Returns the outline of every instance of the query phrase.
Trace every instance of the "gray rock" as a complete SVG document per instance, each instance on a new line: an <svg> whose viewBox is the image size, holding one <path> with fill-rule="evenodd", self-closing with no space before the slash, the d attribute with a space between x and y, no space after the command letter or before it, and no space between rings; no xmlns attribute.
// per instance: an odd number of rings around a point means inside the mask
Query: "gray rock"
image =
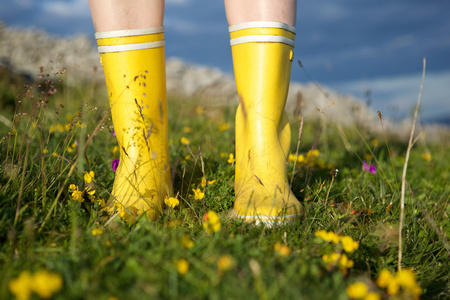
<svg viewBox="0 0 450 300"><path fill-rule="evenodd" d="M0 66L7 67L17 73L25 74L31 78L36 79L43 76L53 77L64 69L65 73L65 84L74 85L84 82L93 81L105 81L99 60L99 55L92 39L86 36L74 36L67 38L59 38L53 37L42 31L9 28L0 23ZM382 129L378 115L373 111L362 101L350 95L341 95L329 88L311 83L305 85L298 83L291 83L286 110L298 117L309 119L322 119L340 126L354 126L354 128L365 128L375 133L380 133ZM167 86L168 94L198 98L207 106L214 107L235 104L239 103L233 77L215 68L188 64L177 58L168 58L166 62ZM409 136L412 121L407 119L398 124L387 119L383 119L384 131L405 141ZM426 132L427 140L434 140L439 141L443 135L449 136L448 127L435 125L421 128L421 132Z"/></svg>

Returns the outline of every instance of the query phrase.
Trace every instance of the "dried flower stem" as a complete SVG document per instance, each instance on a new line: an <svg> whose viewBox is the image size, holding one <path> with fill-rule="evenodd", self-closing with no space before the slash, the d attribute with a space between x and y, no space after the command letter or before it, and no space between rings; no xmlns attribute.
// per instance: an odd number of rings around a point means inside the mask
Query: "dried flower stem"
<svg viewBox="0 0 450 300"><path fill-rule="evenodd" d="M400 202L401 200L400 214L399 237L399 241L398 262L398 270L401 271L402 253L402 233L404 218L405 189L406 185L406 173L411 149L413 145L413 139L418 112L419 107L424 83L425 75L426 63L426 59L424 56L423 61L423 67L422 80L418 96L418 99L414 114L413 122L411 131L408 145L405 158L405 162L403 168L401 190L401 197Z"/></svg>
<svg viewBox="0 0 450 300"><path fill-rule="evenodd" d="M295 160L292 171L292 175L290 184L290 188L292 188L292 187L297 161L299 154L299 149L301 141L301 139L303 131L304 120L305 119L301 118L300 124L298 137L296 149Z"/></svg>
<svg viewBox="0 0 450 300"><path fill-rule="evenodd" d="M338 169L333 169L331 173L332 177L327 193L326 197L325 202L328 202L328 198L333 184L335 178L338 172Z"/></svg>

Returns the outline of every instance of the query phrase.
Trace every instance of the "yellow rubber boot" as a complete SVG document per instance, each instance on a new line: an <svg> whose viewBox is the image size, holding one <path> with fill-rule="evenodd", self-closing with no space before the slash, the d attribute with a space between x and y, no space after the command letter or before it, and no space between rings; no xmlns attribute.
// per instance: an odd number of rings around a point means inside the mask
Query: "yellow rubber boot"
<svg viewBox="0 0 450 300"><path fill-rule="evenodd" d="M287 95L289 86L295 34L295 28L286 24L278 22L250 22L230 26L230 33L235 77L240 103L236 115L236 153L235 176L235 193L234 216L248 222L263 223L268 226L282 223L291 222L303 215L303 207L291 191L287 176L287 159L289 154L290 140L290 129L285 110Z"/></svg>
<svg viewBox="0 0 450 300"><path fill-rule="evenodd" d="M125 30L95 33L104 71L106 84L108 92L113 123L120 150L120 162L117 169L113 188L107 207L108 211L114 211L114 205L120 211L120 215L126 219L134 219L144 213L150 218L154 219L161 215L164 197L172 194L168 148L168 119L166 95L164 32L163 26L154 28Z"/></svg>

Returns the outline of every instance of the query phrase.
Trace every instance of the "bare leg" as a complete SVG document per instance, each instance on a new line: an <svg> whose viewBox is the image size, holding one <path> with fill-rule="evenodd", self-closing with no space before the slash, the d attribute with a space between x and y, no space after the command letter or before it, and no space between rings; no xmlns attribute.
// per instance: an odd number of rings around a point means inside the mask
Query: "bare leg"
<svg viewBox="0 0 450 300"><path fill-rule="evenodd" d="M273 21L282 22L295 27L296 21L296 8L297 0L225 0L225 7L229 26L245 22L256 21Z"/></svg>
<svg viewBox="0 0 450 300"><path fill-rule="evenodd" d="M131 29L149 28L152 27L162 26L164 14L164 0L89 0L90 9L95 29L98 32Z"/></svg>

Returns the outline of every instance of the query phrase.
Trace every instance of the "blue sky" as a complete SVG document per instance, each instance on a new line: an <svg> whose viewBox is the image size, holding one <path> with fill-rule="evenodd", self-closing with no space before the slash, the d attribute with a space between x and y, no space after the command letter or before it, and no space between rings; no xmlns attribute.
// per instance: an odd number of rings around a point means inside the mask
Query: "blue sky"
<svg viewBox="0 0 450 300"><path fill-rule="evenodd" d="M416 102L421 80L422 58L427 57L427 72L422 99L422 119L427 120L450 120L450 17L450 0L304 0L298 1L297 16L296 58L302 61L305 71L295 64L292 73L292 80L303 83L310 82L305 70L311 78L344 94L349 93L364 99L364 92L369 88L372 92L372 109L381 111L385 116L401 117L409 114ZM232 73L231 55L227 24L222 0L167 0L165 18L167 55L180 57L189 62L217 67L228 73ZM63 36L82 34L93 36L94 32L87 0L1 0L0 20L10 26L31 27L45 30L52 34Z"/></svg>

